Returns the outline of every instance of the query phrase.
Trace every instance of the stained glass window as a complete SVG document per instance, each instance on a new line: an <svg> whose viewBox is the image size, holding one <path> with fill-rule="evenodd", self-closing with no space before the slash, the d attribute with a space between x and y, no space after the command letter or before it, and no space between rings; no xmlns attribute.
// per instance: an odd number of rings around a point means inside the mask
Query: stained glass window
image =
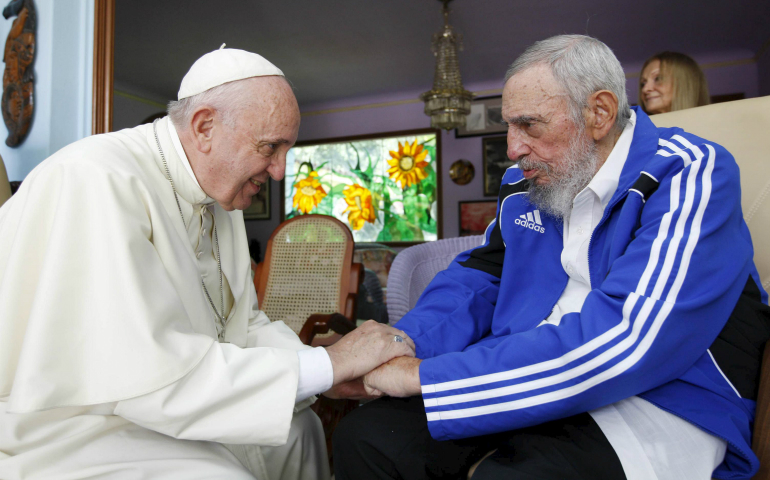
<svg viewBox="0 0 770 480"><path fill-rule="evenodd" d="M342 140L296 146L288 152L284 186L284 218L288 219L301 214L319 214L332 215L350 227L356 242L410 242L435 240L439 231L438 214L440 207L437 172L439 171L438 138L436 132L422 130L411 134Z"/></svg>

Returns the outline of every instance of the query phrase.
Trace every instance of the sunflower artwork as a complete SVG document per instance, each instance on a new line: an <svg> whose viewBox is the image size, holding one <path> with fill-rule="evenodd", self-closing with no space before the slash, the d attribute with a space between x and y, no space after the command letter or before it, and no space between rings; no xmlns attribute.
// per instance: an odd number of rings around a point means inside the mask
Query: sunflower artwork
<svg viewBox="0 0 770 480"><path fill-rule="evenodd" d="M284 196L286 219L309 213L332 215L349 226L356 242L407 242L436 240L438 231L437 218L438 209L436 135L431 133L407 136L369 139L293 147L288 154Z"/></svg>

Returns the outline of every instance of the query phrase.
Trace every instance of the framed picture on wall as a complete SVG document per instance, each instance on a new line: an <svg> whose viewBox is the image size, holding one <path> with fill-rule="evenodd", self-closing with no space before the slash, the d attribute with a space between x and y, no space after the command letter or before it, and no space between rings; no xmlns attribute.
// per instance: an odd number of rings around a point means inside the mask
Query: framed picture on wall
<svg viewBox="0 0 770 480"><path fill-rule="evenodd" d="M508 168L514 164L507 156L507 142L505 136L484 138L482 144L483 169L484 183L484 196L497 196L499 191L503 175Z"/></svg>
<svg viewBox="0 0 770 480"><path fill-rule="evenodd" d="M258 193L253 197L251 206L244 210L243 211L244 220L270 220L270 185L272 180L269 179L266 183L262 184Z"/></svg>
<svg viewBox="0 0 770 480"><path fill-rule="evenodd" d="M501 111L502 105L502 97L499 96L477 98L472 101L470 114L466 116L466 126L455 129L455 137L458 138L503 133L507 132L507 126L503 124Z"/></svg>
<svg viewBox="0 0 770 480"><path fill-rule="evenodd" d="M464 236L479 235L484 233L487 227L496 216L497 201L485 200L477 200L475 201L463 201L459 202L459 236Z"/></svg>
<svg viewBox="0 0 770 480"><path fill-rule="evenodd" d="M285 178L281 185L282 220L305 214L320 214L333 216L350 227L355 242L375 242L400 246L439 239L441 230L441 153L439 132L433 128L300 142L288 151Z"/></svg>

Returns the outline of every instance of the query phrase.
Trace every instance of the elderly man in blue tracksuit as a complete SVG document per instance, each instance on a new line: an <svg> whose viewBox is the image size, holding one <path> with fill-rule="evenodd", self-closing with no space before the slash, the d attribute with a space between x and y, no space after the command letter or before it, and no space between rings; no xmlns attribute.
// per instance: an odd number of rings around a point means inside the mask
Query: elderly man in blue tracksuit
<svg viewBox="0 0 770 480"><path fill-rule="evenodd" d="M624 71L610 50L596 39L580 36L559 36L534 44L510 67L503 92L503 116L508 125L508 156L519 163L503 176L496 219L487 227L484 244L462 254L429 285L415 308L397 324L417 345L417 358L397 358L366 376L359 386L372 395L391 395L366 404L343 421L334 437L336 478L463 478L480 458L473 479L712 479L749 479L759 468L750 443L762 347L770 332L767 300L754 265L752 242L741 212L739 170L731 154L719 145L676 128L658 129L640 109L627 107Z"/></svg>

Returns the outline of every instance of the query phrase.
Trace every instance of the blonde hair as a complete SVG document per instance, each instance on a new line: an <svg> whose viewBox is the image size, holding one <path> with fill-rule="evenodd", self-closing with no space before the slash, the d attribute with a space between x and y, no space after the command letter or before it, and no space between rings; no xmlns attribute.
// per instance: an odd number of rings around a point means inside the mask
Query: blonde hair
<svg viewBox="0 0 770 480"><path fill-rule="evenodd" d="M670 77L673 83L673 94L671 112L710 104L708 86L704 73L692 58L684 54L676 52L662 52L648 59L642 67L642 72L653 61L657 59L660 63L660 74L664 77ZM639 91L639 103L643 110L647 111L644 100L640 78Z"/></svg>

